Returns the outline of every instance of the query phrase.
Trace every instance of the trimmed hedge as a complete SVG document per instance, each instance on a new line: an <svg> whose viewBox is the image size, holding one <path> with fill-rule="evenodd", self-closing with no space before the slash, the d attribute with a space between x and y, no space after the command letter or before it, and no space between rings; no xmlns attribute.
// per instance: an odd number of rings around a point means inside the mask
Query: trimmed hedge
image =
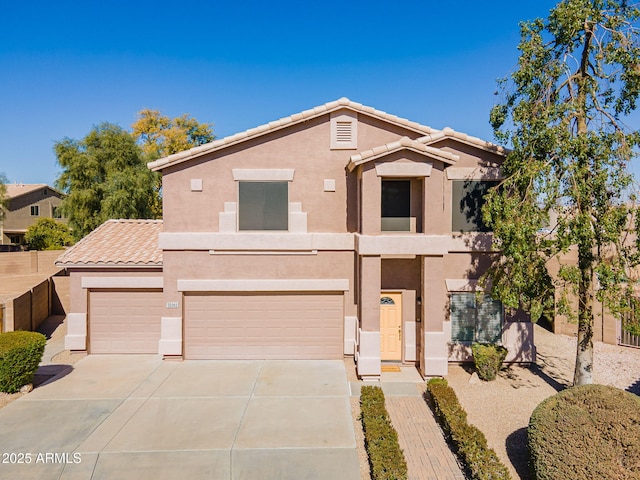
<svg viewBox="0 0 640 480"><path fill-rule="evenodd" d="M365 445L368 455L372 480L407 480L407 467L405 457L398 443L397 433L391 424L385 405L384 395L380 387L374 386L363 386L361 390L360 404L361 408L361 417L365 439Z"/></svg>
<svg viewBox="0 0 640 480"><path fill-rule="evenodd" d="M436 378L430 380L427 385L427 390L432 400L431 405L443 429L465 469L468 476L474 480L506 480L511 478L508 470L505 465L501 463L494 450L488 447L484 434L476 427L468 423L466 412L460 404L454 391L448 384L445 379Z"/></svg>
<svg viewBox="0 0 640 480"><path fill-rule="evenodd" d="M528 432L528 441L531 454L531 464L537 480L556 479L576 480L588 478L599 479L640 479L640 397L610 386L596 385L584 385L567 389L545 400L537 406L531 415Z"/></svg>
<svg viewBox="0 0 640 480"><path fill-rule="evenodd" d="M495 379L508 352L506 348L502 346L494 344L475 343L471 346L475 366L479 378L486 381L491 381Z"/></svg>
<svg viewBox="0 0 640 480"><path fill-rule="evenodd" d="M33 376L41 361L46 343L46 337L40 333L24 331L14 331L0 334L0 391L8 393L14 393L20 390L21 387L32 382Z"/></svg>

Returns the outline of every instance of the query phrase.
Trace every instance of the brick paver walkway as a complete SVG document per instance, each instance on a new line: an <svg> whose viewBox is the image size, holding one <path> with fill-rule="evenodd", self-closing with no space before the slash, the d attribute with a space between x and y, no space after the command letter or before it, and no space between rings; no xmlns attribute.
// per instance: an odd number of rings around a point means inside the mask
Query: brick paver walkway
<svg viewBox="0 0 640 480"><path fill-rule="evenodd" d="M456 459L446 443L429 407L421 396L386 396L385 401L392 423L398 433L399 443L404 452L408 468L409 480L464 480L465 477L458 465Z"/></svg>

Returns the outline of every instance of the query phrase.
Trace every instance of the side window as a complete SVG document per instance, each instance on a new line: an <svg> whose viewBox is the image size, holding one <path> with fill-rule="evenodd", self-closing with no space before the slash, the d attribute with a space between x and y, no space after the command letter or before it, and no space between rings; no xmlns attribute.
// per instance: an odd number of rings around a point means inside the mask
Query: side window
<svg viewBox="0 0 640 480"><path fill-rule="evenodd" d="M39 216L40 212L39 207L38 205L32 205L30 208L30 212L31 216Z"/></svg>
<svg viewBox="0 0 640 480"><path fill-rule="evenodd" d="M238 229L242 231L261 230L288 230L288 182L259 182L241 181L239 184Z"/></svg>
<svg viewBox="0 0 640 480"><path fill-rule="evenodd" d="M452 293L450 299L450 315L452 335L452 341L463 343L477 342L492 343L500 342L502 334L503 318L503 308L501 302L486 295L482 298L482 301L478 301L475 293Z"/></svg>
<svg viewBox="0 0 640 480"><path fill-rule="evenodd" d="M488 190L496 185L500 182L493 181L456 180L452 182L452 230L463 232L488 232L489 230L482 220L482 214L481 209L485 202L484 197Z"/></svg>

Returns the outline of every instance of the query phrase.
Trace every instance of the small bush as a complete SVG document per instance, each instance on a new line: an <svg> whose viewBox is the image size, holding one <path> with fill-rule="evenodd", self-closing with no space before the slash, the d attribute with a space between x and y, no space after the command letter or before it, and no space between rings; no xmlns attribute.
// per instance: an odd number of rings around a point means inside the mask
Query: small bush
<svg viewBox="0 0 640 480"><path fill-rule="evenodd" d="M465 467L468 476L475 480L506 480L511 478L507 468L498 458L494 450L489 448L484 434L474 426L468 423L466 411L461 406L454 391L444 379L433 379L428 382L427 390L432 400L431 404L440 423L445 433L449 439L461 462Z"/></svg>
<svg viewBox="0 0 640 480"><path fill-rule="evenodd" d="M508 352L506 348L495 344L490 344L474 343L472 346L472 352L477 373L479 378L486 381L494 380L502 366Z"/></svg>
<svg viewBox="0 0 640 480"><path fill-rule="evenodd" d="M46 342L46 337L40 333L24 331L17 331L0 334L0 391L8 393L16 393L22 386L32 382L33 376L38 367L43 355Z"/></svg>
<svg viewBox="0 0 640 480"><path fill-rule="evenodd" d="M537 406L531 416L528 431L528 441L531 454L531 464L537 480L556 479L574 480L587 478L600 479L640 479L640 397L613 387L600 385L584 385L565 390L545 400Z"/></svg>
<svg viewBox="0 0 640 480"><path fill-rule="evenodd" d="M365 445L369 459L372 480L403 480L407 478L407 467L404 455L398 443L397 433L391 424L385 405L385 399L381 388L374 386L364 386L361 390L360 402L361 406L361 416L365 439Z"/></svg>

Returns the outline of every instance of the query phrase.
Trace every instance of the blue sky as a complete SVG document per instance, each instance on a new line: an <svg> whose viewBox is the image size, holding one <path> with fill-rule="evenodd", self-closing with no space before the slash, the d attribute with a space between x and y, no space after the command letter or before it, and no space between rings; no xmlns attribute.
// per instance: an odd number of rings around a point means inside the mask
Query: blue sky
<svg viewBox="0 0 640 480"><path fill-rule="evenodd" d="M53 184L60 171L53 152L53 143L66 137L81 139L93 126L106 120L129 128L141 108L154 108L171 117L189 113L200 122L213 122L215 135L222 137L343 97L437 128L448 127L489 140L494 140L487 116L495 100L496 80L515 69L519 36L518 21L546 16L554 0L477 2L373 1L267 2L163 1L36 1L3 3L0 24L0 170L13 182Z"/></svg>

